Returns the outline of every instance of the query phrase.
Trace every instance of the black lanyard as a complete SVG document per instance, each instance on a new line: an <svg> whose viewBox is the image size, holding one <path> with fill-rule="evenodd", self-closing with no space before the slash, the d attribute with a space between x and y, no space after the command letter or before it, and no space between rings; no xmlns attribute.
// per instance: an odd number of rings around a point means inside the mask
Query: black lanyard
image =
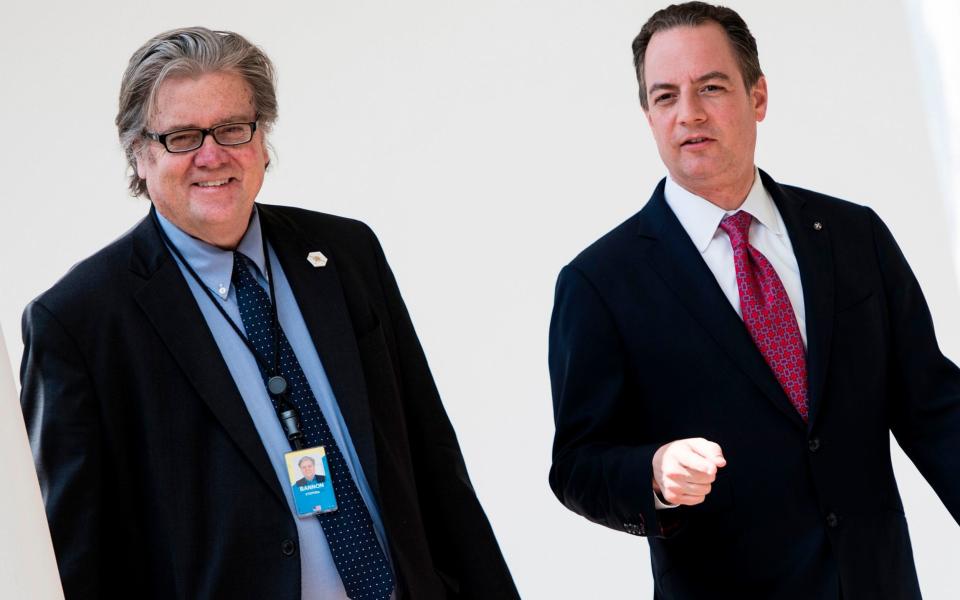
<svg viewBox="0 0 960 600"><path fill-rule="evenodd" d="M267 374L266 387L269 395L275 402L275 410L290 444L295 449L304 448L303 437L300 427L299 410L287 399L288 383L279 371L279 341L281 333L276 302L276 296L270 258L268 253L267 238L261 223L261 237L270 295L271 319L271 330L273 342L273 362L272 366L263 358L252 343L221 305L220 301L212 293L166 234L161 225L154 207L151 212L156 229L166 245L180 261L251 353L261 369Z"/></svg>

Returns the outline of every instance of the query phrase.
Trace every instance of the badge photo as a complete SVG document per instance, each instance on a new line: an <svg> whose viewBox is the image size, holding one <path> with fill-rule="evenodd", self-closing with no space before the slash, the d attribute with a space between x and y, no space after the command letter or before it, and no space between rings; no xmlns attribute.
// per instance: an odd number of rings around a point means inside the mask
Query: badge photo
<svg viewBox="0 0 960 600"><path fill-rule="evenodd" d="M337 509L335 493L324 447L320 446L289 452L284 455L295 507L297 515L303 517L332 511Z"/></svg>

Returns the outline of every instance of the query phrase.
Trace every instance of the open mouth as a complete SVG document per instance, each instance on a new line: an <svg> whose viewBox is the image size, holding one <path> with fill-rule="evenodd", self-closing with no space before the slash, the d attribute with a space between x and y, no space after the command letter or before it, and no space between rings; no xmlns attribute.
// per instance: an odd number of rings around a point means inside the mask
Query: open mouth
<svg viewBox="0 0 960 600"><path fill-rule="evenodd" d="M694 137L686 140L680 145L683 147L699 147L713 141L711 138L705 137Z"/></svg>

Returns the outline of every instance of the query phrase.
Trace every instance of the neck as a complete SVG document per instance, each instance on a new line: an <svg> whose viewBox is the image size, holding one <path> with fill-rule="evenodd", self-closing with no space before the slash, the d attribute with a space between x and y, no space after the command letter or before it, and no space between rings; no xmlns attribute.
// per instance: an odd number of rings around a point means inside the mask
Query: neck
<svg viewBox="0 0 960 600"><path fill-rule="evenodd" d="M222 250L229 251L234 251L238 246L243 236L242 232L239 236L226 236L219 238L193 236L201 240Z"/></svg>
<svg viewBox="0 0 960 600"><path fill-rule="evenodd" d="M187 222L167 214L164 210L157 208L157 212L178 229L193 238L226 251L235 251L246 233L253 215L252 209L246 220L239 223L225 223L213 225L208 224L202 227L196 227L193 223Z"/></svg>
<svg viewBox="0 0 960 600"><path fill-rule="evenodd" d="M226 251L235 251L246 232L250 222L246 222L242 228L234 227L229 227L215 228L217 227L206 228L201 231L183 229L187 234L206 243Z"/></svg>
<svg viewBox="0 0 960 600"><path fill-rule="evenodd" d="M673 179L676 183L689 192L701 197L726 211L733 211L742 205L754 184L755 170L752 164L749 171L742 175L737 176L733 181L704 183L693 181L686 181L679 179Z"/></svg>

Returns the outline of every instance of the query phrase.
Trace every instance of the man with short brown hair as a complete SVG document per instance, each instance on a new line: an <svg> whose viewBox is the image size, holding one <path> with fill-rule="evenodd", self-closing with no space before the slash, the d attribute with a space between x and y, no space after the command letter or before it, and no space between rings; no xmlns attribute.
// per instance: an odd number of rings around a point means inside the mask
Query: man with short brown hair
<svg viewBox="0 0 960 600"><path fill-rule="evenodd" d="M560 272L550 333L550 363L556 425L550 483L558 498L572 510L599 524L649 538L656 598L899 599L920 597L907 527L891 464L888 433L892 432L955 518L960 514L960 370L941 354L920 288L887 228L871 210L814 192L779 184L753 164L757 127L768 109L767 83L758 64L756 43L742 19L731 9L693 2L657 11L633 43L642 106L668 174L642 210L582 252Z"/></svg>

